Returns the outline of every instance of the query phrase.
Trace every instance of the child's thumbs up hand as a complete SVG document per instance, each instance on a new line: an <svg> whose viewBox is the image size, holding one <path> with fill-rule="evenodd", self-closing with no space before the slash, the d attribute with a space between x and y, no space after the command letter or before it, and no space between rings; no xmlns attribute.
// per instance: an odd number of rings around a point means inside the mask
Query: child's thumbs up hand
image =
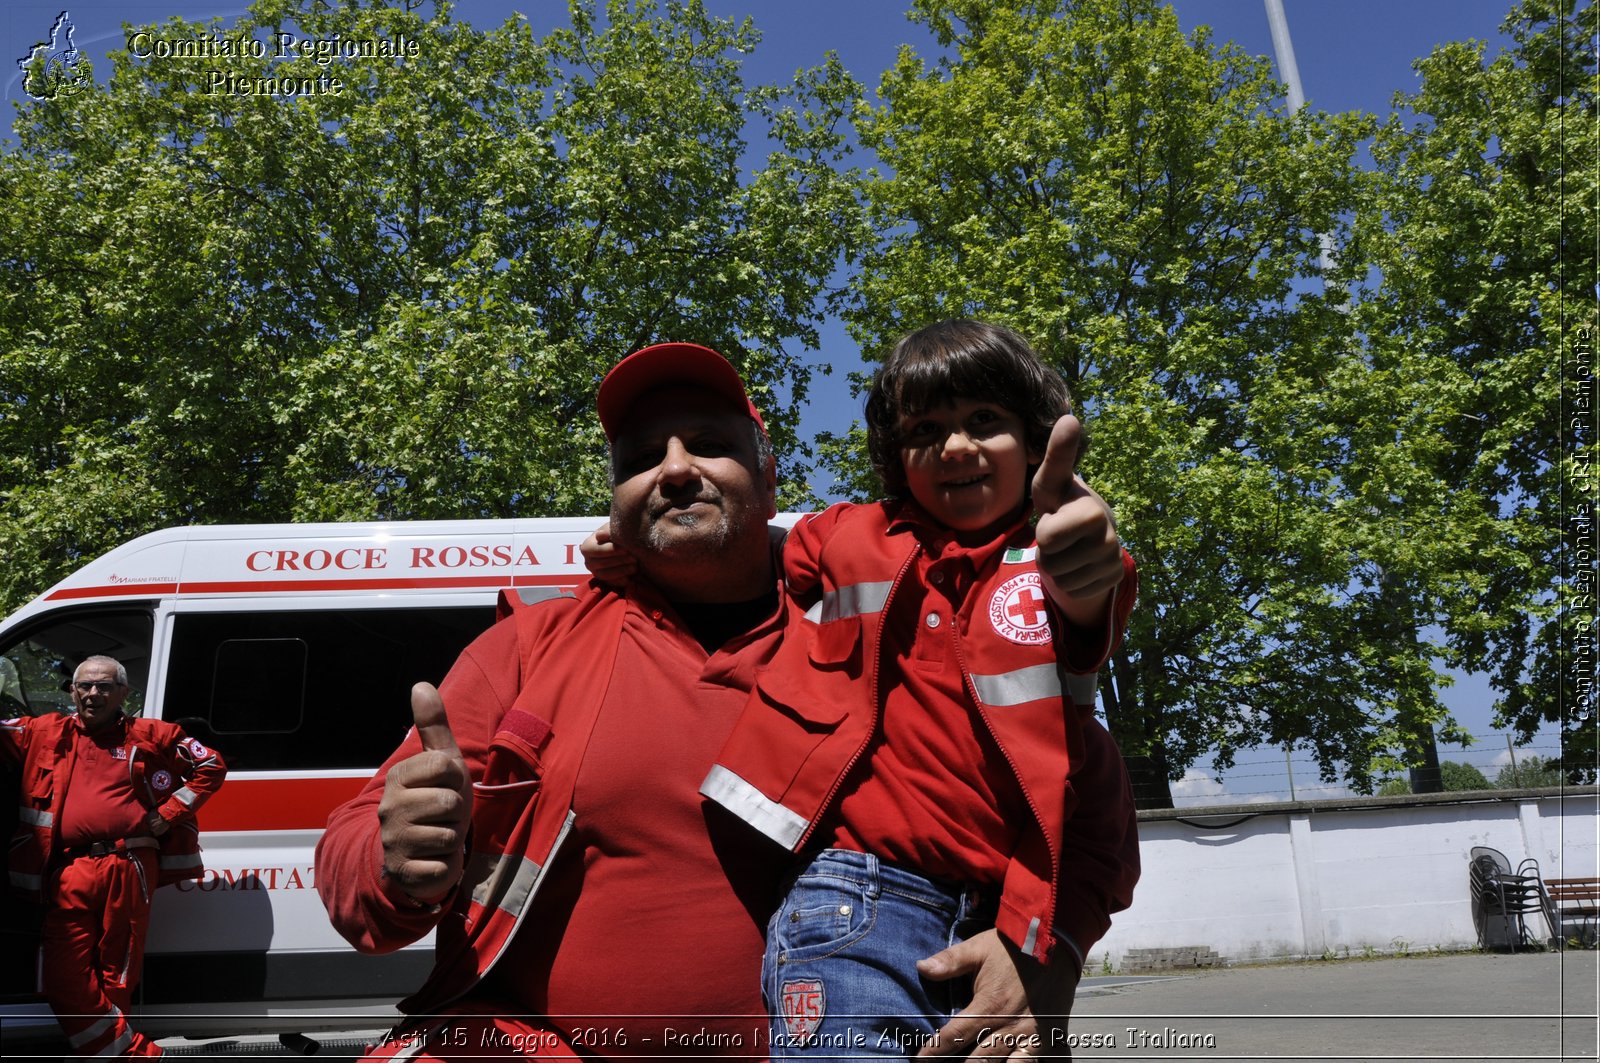
<svg viewBox="0 0 1600 1063"><path fill-rule="evenodd" d="M1067 414L1056 422L1032 484L1032 497L1037 517L1038 566L1046 589L1069 620L1082 627L1096 627L1102 622L1106 597L1123 579L1122 550L1111 508L1077 474L1077 464L1083 448L1083 430L1078 418Z"/></svg>

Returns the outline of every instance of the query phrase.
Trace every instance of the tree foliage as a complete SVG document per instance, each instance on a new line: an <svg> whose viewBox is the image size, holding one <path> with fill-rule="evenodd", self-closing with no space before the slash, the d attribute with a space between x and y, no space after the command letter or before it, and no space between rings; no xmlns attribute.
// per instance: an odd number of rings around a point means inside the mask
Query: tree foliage
<svg viewBox="0 0 1600 1063"><path fill-rule="evenodd" d="M767 415L789 484L802 483L808 451L793 433L823 312L839 304L869 356L927 320L968 314L1014 325L1068 378L1093 439L1083 470L1114 506L1141 570L1141 607L1101 689L1111 728L1145 774L1144 804L1171 803L1164 784L1210 751L1223 771L1240 749L1267 743L1304 747L1360 790L1414 759L1433 735L1464 741L1439 697L1449 667L1490 673L1498 720L1523 738L1559 719L1568 778L1594 778L1597 721L1566 712L1560 694L1584 612L1562 606L1578 558L1561 533L1560 499L1583 499L1595 440L1562 424L1562 350L1596 322L1596 5L1522 0L1507 19L1504 55L1466 41L1420 61L1421 86L1384 125L1365 115L1289 114L1267 62L1181 28L1157 0L915 0L943 53L931 60L904 49L871 108L835 61L782 85L744 85L740 59L759 44L754 25L710 17L698 0L573 0L568 25L538 37L522 18L480 32L438 6L258 0L238 25L167 23L158 35L414 40L414 56L386 59L115 58L109 82L21 108L15 145L0 157L0 612L17 605L90 555L151 527L199 522L599 513L605 504L604 445L590 410L600 376L625 352L658 338L698 339L734 357ZM343 91L281 95L216 91L216 71L233 78L338 76ZM858 435L824 443L831 469L857 495L873 492ZM850 113L883 169L862 185L843 159ZM826 283L865 242L874 233L847 304Z"/></svg>
<svg viewBox="0 0 1600 1063"><path fill-rule="evenodd" d="M1583 612L1561 593L1579 560L1562 536L1562 508L1589 497L1577 471L1596 462L1595 439L1562 419L1564 355L1579 331L1596 326L1597 218L1596 7L1563 0L1525 0L1503 24L1513 45L1491 60L1482 42L1449 43L1419 62L1420 90L1402 98L1373 144L1374 187L1356 224L1355 248L1373 268L1357 289L1353 314L1368 361L1362 391L1351 398L1378 405L1392 415L1351 434L1346 477L1367 509L1372 530L1371 565L1384 569L1393 591L1386 605L1443 631L1441 658L1452 667L1487 672L1497 696L1495 723L1527 742L1543 723L1559 724L1571 779L1594 778L1597 720L1564 711L1562 685Z"/></svg>
<svg viewBox="0 0 1600 1063"><path fill-rule="evenodd" d="M1142 0L996 4L929 0L916 8L952 54L931 66L907 51L879 88L885 104L864 121L863 137L893 172L868 188L874 225L892 236L867 258L852 325L867 350L881 350L899 330L929 318L970 314L1017 326L1067 378L1092 434L1085 473L1118 510L1121 532L1141 564L1141 597L1127 645L1116 653L1101 698L1124 752L1156 764L1146 803L1167 803L1165 782L1212 748L1224 768L1238 749L1267 742L1311 742L1327 764L1362 746L1369 725L1361 706L1365 641L1342 628L1342 589L1352 576L1349 545L1322 499L1334 484L1338 426L1325 406L1323 385L1344 359L1340 310L1303 283L1318 276L1319 233L1337 231L1356 194L1355 147L1367 127L1358 118L1287 114L1265 62L1212 44L1205 28L1186 40L1171 11Z"/></svg>
<svg viewBox="0 0 1600 1063"><path fill-rule="evenodd" d="M1443 792L1457 792L1487 790L1493 788L1481 770L1470 764L1446 760L1439 764ZM1411 783L1405 776L1385 779L1377 790L1378 796L1392 796L1412 793Z"/></svg>
<svg viewBox="0 0 1600 1063"><path fill-rule="evenodd" d="M1290 114L1265 62L1213 44L1204 26L1186 39L1171 11L1150 0L922 0L914 7L947 52L932 63L905 49L860 126L885 168L866 190L874 228L887 236L866 256L851 328L868 352L883 351L899 332L935 317L979 316L1017 326L1067 378L1091 428L1085 474L1116 507L1123 536L1141 564L1141 604L1100 693L1123 751L1154 766L1142 803L1170 803L1164 783L1211 749L1221 770L1240 748L1267 743L1310 747L1324 772L1364 789L1434 735L1465 741L1439 698L1447 665L1482 665L1488 645L1506 665L1542 653L1550 633L1538 611L1554 596L1550 358L1529 302L1549 274L1520 275L1556 259L1555 213L1534 196L1502 222L1498 198L1534 193L1559 165L1559 114L1590 114L1582 97L1552 95L1553 36L1539 29L1538 5L1512 19L1530 28L1516 52L1474 75L1457 47L1426 64L1423 97L1439 121L1388 125L1376 141L1379 173L1362 172L1354 158L1377 124L1363 115ZM1493 113L1514 157L1459 129L1451 111ZM844 483L863 488L857 440L833 440L829 453ZM1401 252L1411 220L1430 236L1438 261ZM1442 337L1467 311L1476 364ZM1464 458L1465 413L1493 420ZM1586 38L1569 27L1561 41L1581 73ZM1330 276L1319 262L1323 236L1340 250ZM1482 104L1483 81L1507 81L1494 107ZM1447 645L1425 636L1446 624ZM1521 288L1499 289L1509 271Z"/></svg>
<svg viewBox="0 0 1600 1063"><path fill-rule="evenodd" d="M1567 783L1567 774L1561 766L1561 758L1547 758L1536 755L1529 755L1502 766L1495 777L1494 786L1499 789L1560 787Z"/></svg>
<svg viewBox="0 0 1600 1063"><path fill-rule="evenodd" d="M744 85L740 61L760 40L752 24L710 17L699 2L572 4L569 25L538 38L521 16L486 32L454 20L444 0L431 13L379 4L259 0L236 25L168 23L152 31L161 38L234 37L415 41L413 58L318 60L314 57L141 58L117 52L108 84L21 108L15 147L1 156L0 433L0 612L21 603L90 555L155 526L203 522L583 514L605 512L604 445L591 409L598 380L625 353L652 340L687 339L711 344L738 362L785 458L786 481L803 483L804 453L792 434L811 371L795 352L816 345L830 274L859 231L851 174L840 166L844 119L859 90L836 63L799 74L791 86ZM343 91L288 95L207 91L217 70L235 78L338 76ZM749 167L746 131L765 132L766 160Z"/></svg>

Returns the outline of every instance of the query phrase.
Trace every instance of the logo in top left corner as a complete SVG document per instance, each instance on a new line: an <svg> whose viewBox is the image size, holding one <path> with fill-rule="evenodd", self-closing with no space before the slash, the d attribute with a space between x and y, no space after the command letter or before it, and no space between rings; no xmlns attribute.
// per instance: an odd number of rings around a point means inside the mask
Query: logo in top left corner
<svg viewBox="0 0 1600 1063"><path fill-rule="evenodd" d="M48 38L32 46L27 53L16 61L23 74L22 86L27 95L36 100L45 101L72 95L86 87L92 79L92 72L86 57L73 44L75 28L68 11L63 10L52 25Z"/></svg>

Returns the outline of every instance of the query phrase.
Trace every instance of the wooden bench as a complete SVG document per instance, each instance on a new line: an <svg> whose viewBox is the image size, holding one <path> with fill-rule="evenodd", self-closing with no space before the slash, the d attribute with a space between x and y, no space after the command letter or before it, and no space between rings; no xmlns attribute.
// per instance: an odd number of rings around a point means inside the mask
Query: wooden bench
<svg viewBox="0 0 1600 1063"><path fill-rule="evenodd" d="M1560 878L1543 880L1548 904L1547 913L1558 941L1565 942L1574 940L1587 947L1595 947L1597 938L1597 924L1600 920L1600 877ZM1568 935L1566 928L1569 923L1575 923L1579 926L1577 935Z"/></svg>

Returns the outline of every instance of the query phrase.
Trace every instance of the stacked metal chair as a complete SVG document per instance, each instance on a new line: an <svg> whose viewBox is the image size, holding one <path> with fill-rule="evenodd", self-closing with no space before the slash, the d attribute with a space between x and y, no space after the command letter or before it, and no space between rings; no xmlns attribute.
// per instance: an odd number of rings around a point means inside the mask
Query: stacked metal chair
<svg viewBox="0 0 1600 1063"><path fill-rule="evenodd" d="M1536 912L1548 920L1544 890L1537 862L1531 858L1525 859L1513 870L1507 858L1497 850L1486 847L1473 847L1470 851L1469 877L1473 918L1480 948L1515 951L1519 948L1542 947L1543 941L1530 935L1525 916Z"/></svg>

